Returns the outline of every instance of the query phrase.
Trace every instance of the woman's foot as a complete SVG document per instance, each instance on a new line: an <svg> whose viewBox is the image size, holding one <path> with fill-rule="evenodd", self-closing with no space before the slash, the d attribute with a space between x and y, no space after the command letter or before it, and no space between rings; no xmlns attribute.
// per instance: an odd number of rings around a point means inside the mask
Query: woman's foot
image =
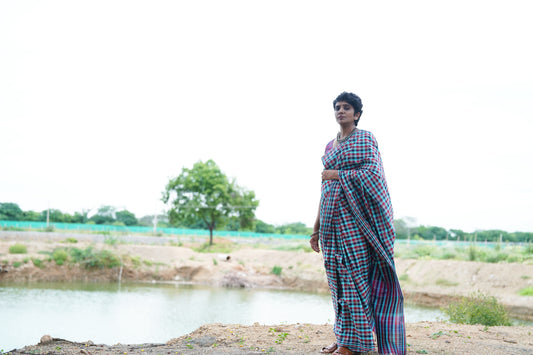
<svg viewBox="0 0 533 355"><path fill-rule="evenodd" d="M357 353L352 352L352 351L345 347L340 346L331 354L344 355L353 355Z"/></svg>
<svg viewBox="0 0 533 355"><path fill-rule="evenodd" d="M321 353L332 353L338 348L337 343L332 343L331 345L322 348Z"/></svg>

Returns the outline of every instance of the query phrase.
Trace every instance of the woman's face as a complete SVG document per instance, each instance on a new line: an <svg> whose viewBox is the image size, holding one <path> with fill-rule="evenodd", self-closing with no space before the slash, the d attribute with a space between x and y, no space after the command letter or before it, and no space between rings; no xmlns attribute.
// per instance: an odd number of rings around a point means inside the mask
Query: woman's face
<svg viewBox="0 0 533 355"><path fill-rule="evenodd" d="M336 120L338 124L343 125L352 123L359 118L360 112L356 113L352 105L348 103L343 101L338 101L335 105L334 109Z"/></svg>

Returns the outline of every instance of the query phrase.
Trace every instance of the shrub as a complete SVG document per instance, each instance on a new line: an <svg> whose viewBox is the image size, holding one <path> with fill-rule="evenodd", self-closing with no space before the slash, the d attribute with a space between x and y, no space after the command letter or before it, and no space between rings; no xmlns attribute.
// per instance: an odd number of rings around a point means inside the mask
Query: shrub
<svg viewBox="0 0 533 355"><path fill-rule="evenodd" d="M118 243L119 241L119 240L118 236L113 236L109 235L104 237L104 243L110 245L114 245Z"/></svg>
<svg viewBox="0 0 533 355"><path fill-rule="evenodd" d="M42 265L42 260L41 260L37 258L33 258L32 261L34 265L35 266L40 268L44 265Z"/></svg>
<svg viewBox="0 0 533 355"><path fill-rule="evenodd" d="M424 257L432 255L433 252L434 254L435 249L433 246L429 245L422 245L415 248L414 251L419 257Z"/></svg>
<svg viewBox="0 0 533 355"><path fill-rule="evenodd" d="M484 259L485 262L490 263L497 263L501 261L505 261L508 257L508 254L503 252L495 252L487 255Z"/></svg>
<svg viewBox="0 0 533 355"><path fill-rule="evenodd" d="M476 260L478 256L477 253L478 255L477 249L475 245L471 244L468 249L468 260L471 261L476 261Z"/></svg>
<svg viewBox="0 0 533 355"><path fill-rule="evenodd" d="M520 290L519 293L520 296L533 296L533 286L529 286Z"/></svg>
<svg viewBox="0 0 533 355"><path fill-rule="evenodd" d="M67 243L78 243L78 240L72 237L68 237L70 238L67 238L62 242Z"/></svg>
<svg viewBox="0 0 533 355"><path fill-rule="evenodd" d="M457 255L454 251L449 250L445 250L440 257L440 259L447 260L456 259Z"/></svg>
<svg viewBox="0 0 533 355"><path fill-rule="evenodd" d="M79 263L84 267L88 269L95 268L99 268L101 269L105 267L111 268L113 267L120 266L120 259L115 255L111 252L107 250L94 250L91 246L83 250L76 248L70 249L70 255L73 261Z"/></svg>
<svg viewBox="0 0 533 355"><path fill-rule="evenodd" d="M487 326L511 325L508 315L503 305L499 304L495 297L486 295L479 291L467 297L462 297L461 300L450 303L448 307L442 310L450 317L450 321L454 323L465 324L481 324Z"/></svg>
<svg viewBox="0 0 533 355"><path fill-rule="evenodd" d="M13 265L16 269L17 268L21 266L22 264L22 262L17 262L19 261L15 262L14 261Z"/></svg>
<svg viewBox="0 0 533 355"><path fill-rule="evenodd" d="M272 268L271 273L272 274L279 276L281 275L282 271L282 267L276 265Z"/></svg>
<svg viewBox="0 0 533 355"><path fill-rule="evenodd" d="M68 254L65 250L61 249L58 249L54 251L52 255L53 260L55 261L57 265L63 265L64 263L68 258Z"/></svg>
<svg viewBox="0 0 533 355"><path fill-rule="evenodd" d="M23 254L27 253L27 248L25 245L21 244L15 244L9 247L9 253L12 254Z"/></svg>

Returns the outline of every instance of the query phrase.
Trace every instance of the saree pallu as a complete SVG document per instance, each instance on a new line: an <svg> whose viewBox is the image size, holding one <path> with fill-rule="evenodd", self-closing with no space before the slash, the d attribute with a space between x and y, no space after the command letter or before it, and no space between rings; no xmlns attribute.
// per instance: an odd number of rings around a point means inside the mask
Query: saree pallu
<svg viewBox="0 0 533 355"><path fill-rule="evenodd" d="M325 170L338 170L340 180L327 180L322 183L322 189L320 211L320 240L328 282L331 292L336 316L334 330L338 344L358 352L369 352L374 350L374 331L377 338L378 350L380 354L406 354L404 314L403 309L403 296L396 273L393 256L395 234L393 226L393 212L377 142L372 133L359 129L350 139L334 148L330 142L322 159Z"/></svg>

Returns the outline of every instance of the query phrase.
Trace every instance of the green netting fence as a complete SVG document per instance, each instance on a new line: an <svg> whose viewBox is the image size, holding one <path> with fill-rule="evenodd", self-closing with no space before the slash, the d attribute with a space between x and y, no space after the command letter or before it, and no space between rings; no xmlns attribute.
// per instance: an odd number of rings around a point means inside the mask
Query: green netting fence
<svg viewBox="0 0 533 355"><path fill-rule="evenodd" d="M158 228L154 231L154 227L136 226L118 226L110 225L88 224L60 223L49 223L49 225L45 222L13 221L8 221L0 220L0 228L7 229L38 230L47 230L48 226L52 226L54 230L77 231L102 232L117 232L137 234L153 234L155 233L163 235L174 235L209 236L209 230L178 228ZM214 236L227 237L271 238L294 239L309 239L308 235L282 234L259 233L240 231L214 231Z"/></svg>

